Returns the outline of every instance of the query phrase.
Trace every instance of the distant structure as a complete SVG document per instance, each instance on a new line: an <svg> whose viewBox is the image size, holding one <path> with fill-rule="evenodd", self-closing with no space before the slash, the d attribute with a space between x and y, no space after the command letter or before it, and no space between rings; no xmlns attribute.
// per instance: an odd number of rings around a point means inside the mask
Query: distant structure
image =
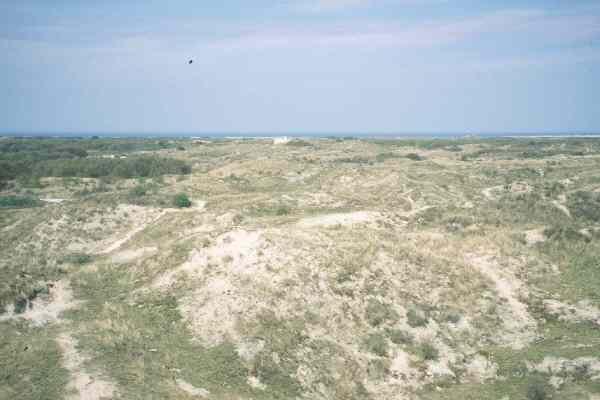
<svg viewBox="0 0 600 400"><path fill-rule="evenodd" d="M291 138L284 136L286 137L281 137L273 138L273 144L276 145L281 145L289 143L291 140Z"/></svg>

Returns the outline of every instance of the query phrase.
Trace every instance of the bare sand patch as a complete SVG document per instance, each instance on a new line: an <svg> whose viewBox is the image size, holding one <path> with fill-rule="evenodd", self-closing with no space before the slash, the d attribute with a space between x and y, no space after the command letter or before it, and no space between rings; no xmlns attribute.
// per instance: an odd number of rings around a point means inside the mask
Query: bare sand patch
<svg viewBox="0 0 600 400"><path fill-rule="evenodd" d="M58 198L41 198L40 201L52 204L60 204L66 201L66 199Z"/></svg>
<svg viewBox="0 0 600 400"><path fill-rule="evenodd" d="M544 309L548 314L557 316L560 320L574 323L579 322L588 321L593 323L598 326L600 326L600 309L593 305L590 301L586 300L579 301L575 304L567 304L554 299L548 299L543 301Z"/></svg>
<svg viewBox="0 0 600 400"><path fill-rule="evenodd" d="M44 296L40 296L31 302L25 312L20 314L15 314L11 309L6 315L0 316L0 321L21 318L31 321L34 326L42 326L51 323L58 322L61 314L65 311L73 307L78 304L73 297L72 292L68 283L64 281L59 281L51 287L48 295Z"/></svg>
<svg viewBox="0 0 600 400"><path fill-rule="evenodd" d="M291 138L287 137L275 137L277 138L273 138L273 144L276 145L284 145L289 143L290 141L291 143Z"/></svg>
<svg viewBox="0 0 600 400"><path fill-rule="evenodd" d="M121 251L111 256L111 262L118 264L123 264L132 262L153 255L158 251L158 247L146 247L142 248Z"/></svg>
<svg viewBox="0 0 600 400"><path fill-rule="evenodd" d="M511 193L516 194L522 194L529 193L532 191L532 187L526 182L514 182L510 184L509 189Z"/></svg>
<svg viewBox="0 0 600 400"><path fill-rule="evenodd" d="M214 245L205 249L197 249L192 252L189 258L185 263L161 276L154 282L153 287L166 287L172 284L176 275L183 272L192 274L201 272L210 265L217 265L225 263L235 270L244 273L252 273L252 267L256 265L258 260L260 250L265 244L259 231L251 232L241 229L226 233L218 237Z"/></svg>
<svg viewBox="0 0 600 400"><path fill-rule="evenodd" d="M260 352L264 348L265 342L261 339L245 339L236 344L236 351L241 358L246 361L252 361Z"/></svg>
<svg viewBox="0 0 600 400"><path fill-rule="evenodd" d="M420 372L416 368L411 365L415 360L415 357L400 349L396 351L396 352L391 362L390 369L392 380L395 384L401 385L407 387L418 388L422 380Z"/></svg>
<svg viewBox="0 0 600 400"><path fill-rule="evenodd" d="M466 371L468 375L473 377L481 383L485 382L487 380L494 379L497 377L498 367L496 363L485 357L479 354L477 354L470 360L465 364Z"/></svg>
<svg viewBox="0 0 600 400"><path fill-rule="evenodd" d="M557 200L552 201L552 203L555 207L566 215L566 216L571 217L571 215L570 211L565 205L561 203Z"/></svg>
<svg viewBox="0 0 600 400"><path fill-rule="evenodd" d="M504 187L501 185L497 186L495 186L487 188L482 189L481 193L483 194L484 198L488 200L492 200L496 199L496 192L503 190Z"/></svg>
<svg viewBox="0 0 600 400"><path fill-rule="evenodd" d="M381 214L377 212L363 211L358 211L356 212L348 213L330 214L319 216L304 218L298 222L298 226L303 227L321 227L344 226L349 226L355 224L365 223L373 221L381 217Z"/></svg>
<svg viewBox="0 0 600 400"><path fill-rule="evenodd" d="M192 385L186 381L179 378L175 380L177 387L189 395L193 397L199 397L206 398L210 395L209 391L203 388L197 388Z"/></svg>
<svg viewBox="0 0 600 400"><path fill-rule="evenodd" d="M545 238L544 232L545 228L538 228L536 229L528 230L524 232L525 236L525 240L528 245L534 245L538 243L542 243L546 241L546 236Z"/></svg>
<svg viewBox="0 0 600 400"><path fill-rule="evenodd" d="M239 229L219 236L213 246L193 251L187 261L177 268L168 272L156 280L152 286L156 288L167 289L174 283L178 274L183 274L197 281L198 287L188 296L181 298L179 309L200 341L210 345L217 345L227 339L238 341L242 340L237 329L239 317L250 319L268 305L266 302L269 298L260 291L261 286L273 281L273 274L267 271L267 264L273 260L273 251L267 244L260 231L253 232Z"/></svg>
<svg viewBox="0 0 600 400"><path fill-rule="evenodd" d="M571 217L572 217L570 211L566 205L565 205L567 201L567 198L565 194L562 194L558 196L558 200L556 200L552 201L552 204L558 209L563 212L566 216Z"/></svg>

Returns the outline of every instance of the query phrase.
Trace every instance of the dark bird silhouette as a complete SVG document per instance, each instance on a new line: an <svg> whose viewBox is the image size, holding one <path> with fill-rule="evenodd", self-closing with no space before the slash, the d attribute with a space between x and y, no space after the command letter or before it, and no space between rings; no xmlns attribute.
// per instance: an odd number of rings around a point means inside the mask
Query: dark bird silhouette
<svg viewBox="0 0 600 400"><path fill-rule="evenodd" d="M193 64L193 60L189 60L188 64L191 64L189 65Z"/></svg>

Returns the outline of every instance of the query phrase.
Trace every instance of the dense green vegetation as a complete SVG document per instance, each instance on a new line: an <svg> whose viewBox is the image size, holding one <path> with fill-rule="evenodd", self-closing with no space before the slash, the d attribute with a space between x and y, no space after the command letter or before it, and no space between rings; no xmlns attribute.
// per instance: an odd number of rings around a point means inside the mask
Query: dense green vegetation
<svg viewBox="0 0 600 400"><path fill-rule="evenodd" d="M600 193L594 193L582 191L578 191L569 196L568 202L569 208L574 216L580 219L588 221L599 222L600 220Z"/></svg>
<svg viewBox="0 0 600 400"><path fill-rule="evenodd" d="M136 177L154 177L166 174L189 174L191 171L191 167L183 161L174 159L152 156L143 156L123 159L101 159L103 158L89 159L51 160L37 164L33 171L34 175L42 176L63 177L91 177L95 178L106 177L131 178Z"/></svg>
<svg viewBox="0 0 600 400"><path fill-rule="evenodd" d="M103 139L6 139L0 142L0 190L7 180L20 179L26 187L39 187L39 177L51 176L56 177L104 177L108 176L121 178L140 177L149 177L167 174L188 174L192 168L184 162L179 160L157 156L134 156L130 155L125 158L116 157L115 155L142 151L157 150L176 147L176 143L163 141ZM104 154L108 158L101 158Z"/></svg>
<svg viewBox="0 0 600 400"><path fill-rule="evenodd" d="M187 195L187 194L183 193L179 193L174 197L173 202L176 207L183 208L188 208L193 204Z"/></svg>
<svg viewBox="0 0 600 400"><path fill-rule="evenodd" d="M8 196L0 196L0 208L19 208L34 207L40 204L39 200L29 196L22 196L10 195Z"/></svg>
<svg viewBox="0 0 600 400"><path fill-rule="evenodd" d="M26 321L16 321L12 323L0 323L0 399L45 400L57 400L64 399L68 378L68 372L62 365L62 354L54 338L54 334L47 329L30 326Z"/></svg>

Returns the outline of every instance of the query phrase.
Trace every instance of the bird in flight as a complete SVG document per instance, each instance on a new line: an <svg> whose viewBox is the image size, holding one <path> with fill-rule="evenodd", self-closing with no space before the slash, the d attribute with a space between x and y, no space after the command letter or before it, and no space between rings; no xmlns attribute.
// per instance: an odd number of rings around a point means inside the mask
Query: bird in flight
<svg viewBox="0 0 600 400"><path fill-rule="evenodd" d="M188 62L188 64L191 64L189 65L193 64L193 60L191 58Z"/></svg>

